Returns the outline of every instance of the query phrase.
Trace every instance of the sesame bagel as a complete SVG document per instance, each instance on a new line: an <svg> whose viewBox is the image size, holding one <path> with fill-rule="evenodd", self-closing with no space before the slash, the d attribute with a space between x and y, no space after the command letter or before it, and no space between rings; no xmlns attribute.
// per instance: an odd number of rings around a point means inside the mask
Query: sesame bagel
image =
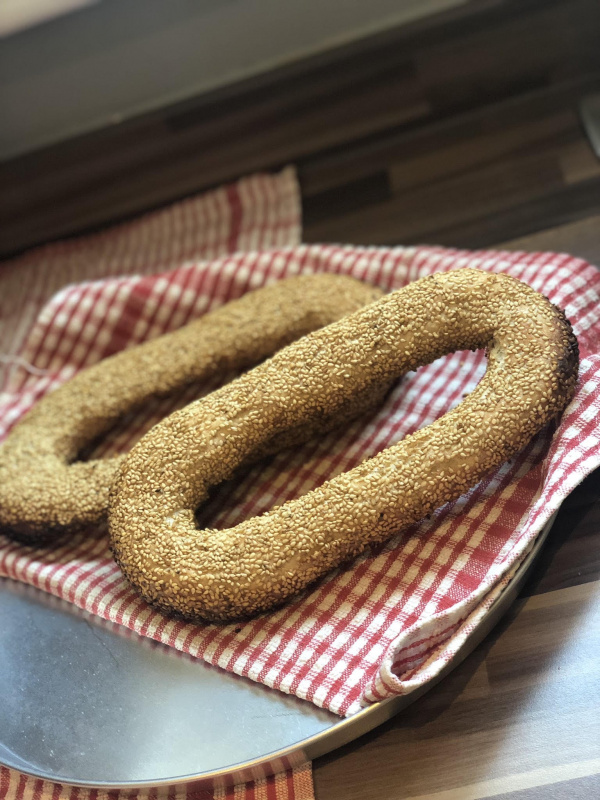
<svg viewBox="0 0 600 800"><path fill-rule="evenodd" d="M526 285L508 276L463 269L424 278L285 348L270 359L213 394L171 415L150 431L126 457L110 496L109 528L114 555L128 580L152 605L191 620L222 621L246 617L281 604L341 562L360 553L369 544L383 541L469 489L490 471L520 450L546 423L562 411L574 392L578 369L578 344L562 311ZM237 466L284 431L331 413L402 374L456 350L487 348L489 368L478 386L460 405L430 425L315 490L227 530L198 530L194 514L210 487L230 477Z"/></svg>
<svg viewBox="0 0 600 800"><path fill-rule="evenodd" d="M119 418L154 397L169 395L195 381L211 378L227 370L244 368L257 363L292 341L351 312L381 296L381 290L345 276L323 274L291 278L244 295L180 329L110 357L86 369L38 403L12 430L0 450L0 532L26 542L43 541L104 519L107 509L109 488L123 456L102 460L76 461L85 446L116 423ZM315 430L314 425L294 433L304 439Z"/></svg>

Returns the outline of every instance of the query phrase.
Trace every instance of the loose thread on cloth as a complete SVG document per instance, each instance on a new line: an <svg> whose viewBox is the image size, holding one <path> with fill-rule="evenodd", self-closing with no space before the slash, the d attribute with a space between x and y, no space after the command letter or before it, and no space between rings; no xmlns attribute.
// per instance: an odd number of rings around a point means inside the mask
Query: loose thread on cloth
<svg viewBox="0 0 600 800"><path fill-rule="evenodd" d="M41 369L31 364L19 356L13 355L9 355L0 353L0 364L2 364L9 368L21 368L32 375L42 377L47 375L49 371L45 369Z"/></svg>

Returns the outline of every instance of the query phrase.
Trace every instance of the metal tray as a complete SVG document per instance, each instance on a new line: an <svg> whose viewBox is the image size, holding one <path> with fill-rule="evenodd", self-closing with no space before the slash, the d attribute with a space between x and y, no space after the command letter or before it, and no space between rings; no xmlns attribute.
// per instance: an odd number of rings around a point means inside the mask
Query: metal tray
<svg viewBox="0 0 600 800"><path fill-rule="evenodd" d="M486 618L436 680L403 697L393 698L371 706L344 720L313 705L227 673L91 615L31 587L4 578L0 582L0 763L36 777L74 785L112 789L190 783L211 789L258 777L316 758L364 734L410 705L453 669L481 642L515 600L553 522L549 521L510 584L498 598Z"/></svg>

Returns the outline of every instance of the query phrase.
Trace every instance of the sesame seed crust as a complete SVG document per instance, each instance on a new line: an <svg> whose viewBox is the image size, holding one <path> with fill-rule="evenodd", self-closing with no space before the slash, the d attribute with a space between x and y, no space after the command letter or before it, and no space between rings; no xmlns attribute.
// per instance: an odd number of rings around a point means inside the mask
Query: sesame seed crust
<svg viewBox="0 0 600 800"><path fill-rule="evenodd" d="M283 603L343 561L360 553L369 544L382 542L446 502L454 500L524 446L538 430L564 409L573 394L578 372L578 345L565 315L540 294L511 277L464 269L424 278L291 345L221 389L169 416L146 434L125 459L110 495L109 526L113 553L126 577L148 602L162 610L192 620L226 621L250 616ZM284 431L337 411L404 374L457 349L487 349L489 367L479 385L456 409L369 460L307 494L227 530L197 530L194 513L210 487L230 477L236 468Z"/></svg>
<svg viewBox="0 0 600 800"><path fill-rule="evenodd" d="M43 398L12 430L0 450L0 532L27 543L45 541L98 522L106 516L109 488L124 456L84 462L76 460L83 447L112 426L120 417L154 397L167 396L191 383L255 364L289 343L381 297L381 290L346 276L321 274L293 277L244 295L178 330L109 357L84 370L60 388ZM305 439L316 429L314 425L288 434Z"/></svg>

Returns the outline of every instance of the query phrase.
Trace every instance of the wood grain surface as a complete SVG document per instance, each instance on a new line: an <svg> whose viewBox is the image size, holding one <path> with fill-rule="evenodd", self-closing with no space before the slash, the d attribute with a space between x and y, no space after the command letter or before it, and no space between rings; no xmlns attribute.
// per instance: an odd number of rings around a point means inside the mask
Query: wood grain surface
<svg viewBox="0 0 600 800"><path fill-rule="evenodd" d="M565 501L518 601L491 635L451 675L408 709L364 738L315 762L314 773L317 800L504 800L593 800L600 797L600 470L589 476ZM600 216L590 215L586 219L498 245L504 248L566 251L600 263Z"/></svg>
<svg viewBox="0 0 600 800"><path fill-rule="evenodd" d="M309 241L329 241L387 245L435 242L439 244L470 248L489 247L502 240L575 220L594 211L600 212L600 165L581 126L578 108L581 98L596 87L584 84L537 90L426 125L413 132L398 132L369 146L349 148L342 154L331 154L300 170L305 212L305 238ZM345 171L347 182L325 189L326 182Z"/></svg>
<svg viewBox="0 0 600 800"><path fill-rule="evenodd" d="M0 164L0 254L5 256L42 242L95 229L257 170L273 170L293 161L297 166L303 192L307 240L359 242L373 244L432 241L476 247L541 229L551 216L555 225L583 217L592 203L600 214L600 174L579 125L578 101L600 86L599 0L469 0L456 8L319 55L253 79Z"/></svg>

